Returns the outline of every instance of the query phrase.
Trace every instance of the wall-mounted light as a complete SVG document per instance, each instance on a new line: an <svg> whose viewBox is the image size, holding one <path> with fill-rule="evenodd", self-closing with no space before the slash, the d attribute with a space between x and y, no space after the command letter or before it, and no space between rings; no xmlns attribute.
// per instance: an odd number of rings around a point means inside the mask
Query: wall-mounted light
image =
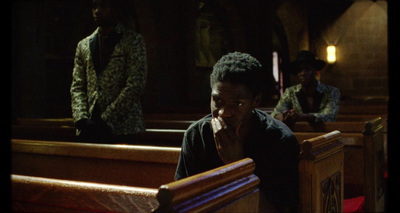
<svg viewBox="0 0 400 213"><path fill-rule="evenodd" d="M330 64L332 64L336 62L336 47L334 45L331 45L327 46L327 62Z"/></svg>

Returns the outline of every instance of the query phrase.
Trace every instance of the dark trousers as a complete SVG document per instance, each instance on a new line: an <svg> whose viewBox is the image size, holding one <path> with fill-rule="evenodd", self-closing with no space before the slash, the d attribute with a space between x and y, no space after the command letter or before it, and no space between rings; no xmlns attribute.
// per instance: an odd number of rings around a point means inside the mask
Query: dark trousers
<svg viewBox="0 0 400 213"><path fill-rule="evenodd" d="M81 129L81 132L77 140L81 142L94 143L112 144L119 143L130 144L134 144L135 139L135 135L117 135L112 133L112 128L106 124L101 118L101 113L98 107L96 105L93 111L92 116L85 128Z"/></svg>

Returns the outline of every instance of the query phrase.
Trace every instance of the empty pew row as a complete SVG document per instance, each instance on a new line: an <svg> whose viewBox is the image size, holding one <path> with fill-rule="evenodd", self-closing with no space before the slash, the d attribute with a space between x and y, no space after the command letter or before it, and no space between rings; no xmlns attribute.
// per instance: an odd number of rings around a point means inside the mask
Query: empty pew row
<svg viewBox="0 0 400 213"><path fill-rule="evenodd" d="M69 180L20 175L13 174L11 178L12 182L12 207L14 212L197 212L201 211L206 212L212 211L219 212L257 212L258 208L259 193L258 189L259 179L253 173L255 166L251 159L244 159L237 162L177 181L162 185L157 188L148 188L85 182Z"/></svg>
<svg viewBox="0 0 400 213"><path fill-rule="evenodd" d="M204 179L204 174L190 177L186 182L178 181L157 188L158 183L170 180L173 176L177 161L178 148L147 147L142 146L69 143L17 140L13 139L12 144L12 186L13 208L17 211L42 212L48 207L50 211L68 208L81 210L102 211L117 211L148 210L160 205L155 211L163 212L176 211L180 209L190 210L194 206L203 206L203 199L210 200L209 196L215 194L221 194L218 188L211 194L207 192L202 195L189 195L185 186L200 179ZM299 169L301 190L301 203L299 208L304 212L327 212L327 210L341 210L343 205L343 143L339 141L341 132L336 131L320 137L304 141L301 147ZM246 185L245 188L238 189L241 193L233 195L236 204L230 207L228 212L247 212L256 212L251 207L257 206L256 201L259 198L254 184L259 181L251 174L254 168L248 174L244 180L236 181L231 185L225 184L224 189L235 190L238 185ZM331 188L339 189L330 194L337 202L328 202L325 191ZM215 178L210 183L218 182L227 177L231 178L236 176L236 172ZM204 182L191 185L194 191L204 191ZM166 170L160 170L154 167L154 164L165 164ZM130 168L119 165L126 160ZM140 178L135 178L131 176L145 176ZM92 167L96 167L95 175ZM185 197L189 197L188 201L184 201ZM220 202L215 200L206 202ZM112 173L112 178L107 174ZM114 171L109 169L115 167Z"/></svg>
<svg viewBox="0 0 400 213"><path fill-rule="evenodd" d="M142 187L157 187L167 182L172 182L180 152L180 148L176 147L143 146L133 145L122 145L100 144L68 142L26 140L12 139L11 144L12 151L11 172L15 174L46 177L51 178L93 182L136 186L140 183Z"/></svg>
<svg viewBox="0 0 400 213"><path fill-rule="evenodd" d="M34 126L22 125L12 125L11 130L11 138L16 139L44 140L53 141L76 142L87 142L96 143L96 141L84 141L75 135L75 127L67 126L42 126L38 125ZM180 147L182 142L183 135L186 130L180 129L146 129L146 131L139 133L135 135L130 138L125 138L122 140L111 141L108 143L113 144L117 143L122 144L150 145L163 146L169 146Z"/></svg>

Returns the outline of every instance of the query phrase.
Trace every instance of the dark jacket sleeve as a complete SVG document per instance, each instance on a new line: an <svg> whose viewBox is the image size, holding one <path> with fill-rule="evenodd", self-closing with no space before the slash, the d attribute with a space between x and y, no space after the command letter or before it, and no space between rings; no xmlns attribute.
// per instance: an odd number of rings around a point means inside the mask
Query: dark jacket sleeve
<svg viewBox="0 0 400 213"><path fill-rule="evenodd" d="M198 154L199 153L195 151L196 149L195 145L196 140L197 140L199 144L199 134L196 130L196 128L190 128L185 132L181 147L181 151L174 179L177 180L199 173L199 168L198 164L200 160Z"/></svg>

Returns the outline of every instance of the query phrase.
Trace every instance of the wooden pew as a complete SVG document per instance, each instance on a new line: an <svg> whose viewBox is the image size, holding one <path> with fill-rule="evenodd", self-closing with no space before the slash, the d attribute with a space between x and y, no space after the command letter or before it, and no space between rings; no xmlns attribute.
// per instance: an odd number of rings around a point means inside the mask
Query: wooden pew
<svg viewBox="0 0 400 213"><path fill-rule="evenodd" d="M344 163L343 148L343 144L340 140L341 134L338 130L305 140L301 144L301 149L299 167L300 191L300 212L343 212L343 201L344 183L343 179L344 175L343 169Z"/></svg>
<svg viewBox="0 0 400 213"><path fill-rule="evenodd" d="M297 122L292 129L299 140L300 141L310 137L314 137L316 135L320 132L328 132L336 130L340 130L342 133L343 141L346 147L349 146L362 146L363 142L364 135L360 134L365 130L365 124L380 117L375 117L367 121L350 121L342 122L344 121L336 122L330 122L314 124L311 124L307 122ZM387 152L386 148L387 144L387 121L381 118L381 126L383 126L384 144L385 150L384 154L385 166L387 161Z"/></svg>
<svg viewBox="0 0 400 213"><path fill-rule="evenodd" d="M379 117L366 122L328 122L321 126L316 128L305 122L299 122L299 129L305 132L294 132L299 142L310 138L314 138L318 136L323 132L333 131L336 129L343 131L341 140L344 145L344 172L345 198L350 198L361 195L365 195L366 204L365 209L369 211L383 211L384 205L384 196L383 187L384 171L386 167L384 146L385 142L385 127L382 122L382 118Z"/></svg>
<svg viewBox="0 0 400 213"><path fill-rule="evenodd" d="M172 146L180 148L185 130L183 129L147 129L145 133L140 133L130 140L128 141L118 141L118 143L128 144L143 145ZM58 127L50 127L46 126L44 127L39 125L34 127L30 126L24 126L12 127L16 131L12 134L12 138L23 139L43 140L58 141L67 141L72 142L76 141L76 136L64 137L65 134L71 135L74 127L66 128L59 128L55 131L52 131ZM346 125L327 124L328 128L319 128L319 132L309 126L309 122L301 122L301 130L307 130L304 132L294 132L299 142L311 138L319 136L323 132L334 131L336 126L338 130L344 129L344 133L342 133L342 140L347 145L361 145L362 137L361 133L362 129L363 128ZM354 124L363 124L366 122L351 122ZM47 134L47 132L51 132L53 134ZM351 129L346 130L347 127ZM357 131L352 133L351 131Z"/></svg>
<svg viewBox="0 0 400 213"><path fill-rule="evenodd" d="M198 120L200 119L209 113L209 112L205 111L207 112L201 113L162 113L144 114L144 118L145 122L148 120Z"/></svg>
<svg viewBox="0 0 400 213"><path fill-rule="evenodd" d="M340 108L337 121L367 121L377 117L382 117L383 119L387 119L388 105L388 97L343 97L340 101ZM150 112L145 112L144 117L145 121L165 120L166 121L195 121L205 116L210 111L206 108L188 108L183 108L167 109L160 112L160 108L155 111L158 113ZM46 119L36 118L18 118L16 124L23 125L25 124L30 125L46 125L50 123L57 124L64 126L73 126L73 122L72 118L56 118L58 119L50 118ZM275 105L273 102L271 106L262 106L258 108L270 114L273 110ZM158 127L146 127L149 128L160 128ZM175 129L170 127L169 127L166 129Z"/></svg>
<svg viewBox="0 0 400 213"><path fill-rule="evenodd" d="M22 139L52 140L73 141L77 141L77 137L75 135L75 129L72 118L50 119L37 119L22 118L17 119L17 123L12 126L12 137ZM307 122L297 122L292 130L295 132L329 132L337 129L344 133L358 133L362 131L365 122L377 117L377 116L371 114L369 115L359 115L345 115L343 121L320 123L313 125ZM155 133L154 129L177 129L186 130L195 120L178 119L181 117L186 118L175 114L167 115L164 114L160 117L148 115L153 119L144 120L147 129ZM147 135L142 135L132 139L131 141L141 141L146 140ZM199 115L194 114L193 117L198 117ZM185 114L185 116L189 116L191 114ZM382 124L386 127L386 123Z"/></svg>
<svg viewBox="0 0 400 213"><path fill-rule="evenodd" d="M368 114L379 115L384 114L388 112L388 106L387 102L385 103L342 103L339 110L339 114L349 115L356 114Z"/></svg>
<svg viewBox="0 0 400 213"><path fill-rule="evenodd" d="M237 162L232 169L227 165L196 175L192 176L161 186L157 195L160 205L156 212L207 212L214 211L215 208L211 208L216 202L229 205L218 211L224 212L258 212L259 191L258 186L260 181L258 177L253 174L255 168L255 164L250 158L246 158ZM230 202L222 192L230 192L231 199L248 200L247 202L233 202L233 205L229 204ZM220 199L211 200L215 195ZM189 197L193 199L185 201ZM204 191L209 192L204 194Z"/></svg>
<svg viewBox="0 0 400 213"><path fill-rule="evenodd" d="M344 130L349 132L342 133L342 141L345 145L345 164L344 171L345 177L344 182L346 190L345 191L345 198L350 198L355 196L364 194L364 183L363 178L358 175L363 173L365 167L361 167L359 162L364 160L363 147L363 141L365 136L359 132L357 133L351 133L350 130ZM316 132L294 132L299 141L302 141L308 138L316 137L322 133ZM153 134L153 138L156 142L156 138L171 137L170 130L156 130L149 135ZM184 130L173 130L174 134L175 134L176 146L180 146L181 140L183 137ZM361 129L358 127L351 127L354 131L358 131ZM333 123L331 126L327 125L330 128L334 128ZM359 122L352 122L353 124L357 124ZM383 176L378 176L383 178Z"/></svg>
<svg viewBox="0 0 400 213"><path fill-rule="evenodd" d="M139 187L104 184L65 180L12 174L11 177L12 190L11 199L12 212L29 212L33 213L60 212L149 212L158 205L156 198L157 190L152 188L145 188Z"/></svg>
<svg viewBox="0 0 400 213"><path fill-rule="evenodd" d="M74 127L74 123L72 118L17 118L14 124L12 125L31 126L56 126L60 127L64 126L69 127Z"/></svg>
<svg viewBox="0 0 400 213"><path fill-rule="evenodd" d="M17 139L34 140L60 141L71 142L87 142L96 143L96 141L79 141L79 138L75 134L75 128L70 126L44 126L38 125L34 126L24 125L12 125L12 131L11 138ZM183 139L184 129L146 129L146 132L139 133L134 136L130 138L126 138L123 140L110 141L110 144L114 143L122 144L145 145L167 146L180 147Z"/></svg>
<svg viewBox="0 0 400 213"><path fill-rule="evenodd" d="M38 176L47 178L83 182L95 182L99 184L124 185L142 188L156 188L165 182L172 180L175 171L180 149L174 148L122 145L86 144L78 143L18 140L12 139L12 173L18 175ZM337 140L341 135L337 131L315 139L310 139L303 142L300 156L299 172L303 178L300 182L302 186L306 181L307 187L301 187L302 196L313 194L311 197L322 196L321 192L322 188L308 187L310 182L324 181L333 172L327 168L340 171L340 167L344 165L338 157L341 152L342 143ZM315 200L302 198L302 209L318 209L331 209L334 207L321 206L319 200L324 200L322 198ZM190 202L197 203L199 197ZM169 188L173 189L176 187L173 183ZM339 201L344 198L340 194ZM137 193L133 190L133 194Z"/></svg>
<svg viewBox="0 0 400 213"><path fill-rule="evenodd" d="M348 199L359 196L365 196L365 211L370 212L383 211L384 207L384 196L383 185L385 165L384 138L384 128L381 118L377 118L364 123L362 130L357 133L352 133L348 132L342 133L342 141L344 145L344 198ZM298 140L301 141L316 136L321 133L315 132L294 132ZM355 127L350 127L356 130L360 130Z"/></svg>
<svg viewBox="0 0 400 213"><path fill-rule="evenodd" d="M145 121L145 125L147 129L187 129L191 123L203 117L197 114L190 115L190 114L183 115L173 114L169 115L163 114L159 115L158 113L154 115L148 115ZM60 118L56 119L46 118L18 118L14 126L39 127L47 127L70 128L74 128L73 118Z"/></svg>
<svg viewBox="0 0 400 213"><path fill-rule="evenodd" d="M153 115L148 115L145 121L145 125L147 129L186 129L194 122L203 116L196 114L183 114L185 115L173 114L169 115L165 114L157 114ZM74 130L73 118L61 118L57 119L45 118L19 118L13 126L18 126L19 128L32 129L32 131L36 130L41 131L46 128L51 132L56 131L54 134L59 134L59 131L70 131L72 136L75 131ZM343 126L347 124L347 126L359 126L358 123L362 123L381 116L383 120L387 119L387 115L383 114L378 116L374 114L339 114L336 122L329 122L325 123L324 127L318 126L311 126L306 122L298 122L295 127L295 130L300 132L305 131L307 132L316 130L326 132L336 129L334 126ZM55 128L63 129L65 130L58 130ZM327 130L320 130L324 128ZM345 130L350 127L346 127ZM28 133L27 130L24 131Z"/></svg>
<svg viewBox="0 0 400 213"><path fill-rule="evenodd" d="M351 121L364 121L364 122L368 121L377 117L382 117L383 120L387 120L388 116L387 111L386 113L368 114L338 114L336 121L336 122Z"/></svg>
<svg viewBox="0 0 400 213"><path fill-rule="evenodd" d="M11 126L11 138L22 139L44 140L65 141L77 141L76 132L75 127L71 126L61 126L53 125L55 126L39 125L21 125L17 124Z"/></svg>
<svg viewBox="0 0 400 213"><path fill-rule="evenodd" d="M258 206L259 192L258 188L259 180L253 173L255 166L253 161L248 158L206 172L163 185L158 188L145 188L133 186L126 186L94 183L29 176L12 175L12 205L13 211L20 212L200 212L258 212Z"/></svg>
<svg viewBox="0 0 400 213"><path fill-rule="evenodd" d="M364 166L363 164L364 171L363 175L364 183L365 208L365 212L381 212L385 211L385 204L384 181L384 147L383 128L380 117L376 119L370 121L365 124L365 129L363 132L364 137L363 138Z"/></svg>
<svg viewBox="0 0 400 213"><path fill-rule="evenodd" d="M194 120L165 120L155 119L153 120L146 120L145 123L146 128L153 129L182 129L186 130L191 124L195 122Z"/></svg>
<svg viewBox="0 0 400 213"><path fill-rule="evenodd" d="M44 119L32 120L24 120L24 118L20 124L12 126L12 138L25 139L43 140L66 141L77 141L77 137L75 135L75 129L73 126L61 125L62 121L56 120L56 121ZM165 140L176 140L178 136L170 136L175 134L180 136L180 133L187 129L193 121L179 120L148 120L148 128L145 133L140 133L125 143L138 144L142 144L139 142L144 142L154 140L154 138L160 138L159 135L164 136ZM342 131L342 133L358 133L362 131L365 122L356 121L358 122L328 122L324 124L311 125L307 122L297 122L293 130L295 132L329 132L337 129ZM165 134L160 132L169 132L172 134Z"/></svg>
<svg viewBox="0 0 400 213"><path fill-rule="evenodd" d="M164 183L173 181L173 179L180 153L180 148L176 147L168 147L124 145L99 144L44 141L24 140L11 139L12 157L11 172L15 174L84 181L113 184L129 185L145 187L157 187Z"/></svg>
<svg viewBox="0 0 400 213"><path fill-rule="evenodd" d="M364 127L366 121L340 121L336 122L315 123L303 122L296 122L292 129L293 132L330 132L335 130L339 130L343 133L360 133L363 131Z"/></svg>
<svg viewBox="0 0 400 213"><path fill-rule="evenodd" d="M170 147L181 147L182 142L184 134L186 130L180 129L146 129L146 131L142 133L137 134L133 140L129 142L127 142L128 144L147 145L165 146Z"/></svg>

